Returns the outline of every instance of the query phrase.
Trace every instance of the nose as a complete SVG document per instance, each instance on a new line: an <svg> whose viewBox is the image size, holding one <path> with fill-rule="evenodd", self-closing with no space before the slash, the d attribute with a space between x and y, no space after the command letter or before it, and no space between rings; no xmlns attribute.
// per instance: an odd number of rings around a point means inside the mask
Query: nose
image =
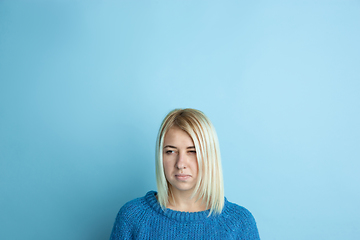
<svg viewBox="0 0 360 240"><path fill-rule="evenodd" d="M186 165L187 159L186 154L179 152L178 157L176 163L176 168L180 169L178 170L186 169L187 166Z"/></svg>

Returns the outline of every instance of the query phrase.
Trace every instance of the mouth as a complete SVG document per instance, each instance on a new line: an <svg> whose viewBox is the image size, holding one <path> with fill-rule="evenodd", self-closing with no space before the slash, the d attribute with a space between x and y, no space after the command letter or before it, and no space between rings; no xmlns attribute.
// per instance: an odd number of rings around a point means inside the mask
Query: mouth
<svg viewBox="0 0 360 240"><path fill-rule="evenodd" d="M176 179L177 179L181 181L184 181L190 178L191 176L192 175L184 174L177 174L175 175Z"/></svg>

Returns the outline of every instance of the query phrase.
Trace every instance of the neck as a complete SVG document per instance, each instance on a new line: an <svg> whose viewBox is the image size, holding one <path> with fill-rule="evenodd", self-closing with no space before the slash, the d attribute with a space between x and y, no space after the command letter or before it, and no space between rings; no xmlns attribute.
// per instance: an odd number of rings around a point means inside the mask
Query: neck
<svg viewBox="0 0 360 240"><path fill-rule="evenodd" d="M197 200L197 196L192 197L191 199L192 193L192 191L189 191L185 192L172 189L172 197L170 194L169 199L168 206L166 207L176 211L189 212L194 212L205 211L206 209L206 204L202 204L202 199Z"/></svg>

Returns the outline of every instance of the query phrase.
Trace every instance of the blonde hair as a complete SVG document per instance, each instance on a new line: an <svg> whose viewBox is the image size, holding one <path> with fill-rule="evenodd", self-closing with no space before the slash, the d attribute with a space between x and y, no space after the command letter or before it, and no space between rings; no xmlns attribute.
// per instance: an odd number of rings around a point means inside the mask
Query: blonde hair
<svg viewBox="0 0 360 240"><path fill-rule="evenodd" d="M165 209L169 200L169 195L172 194L165 176L163 165L163 144L165 135L170 128L177 127L185 131L192 139L195 145L198 168L198 178L192 197L197 196L197 200L202 200L202 201L210 211L209 216L213 213L220 214L224 205L224 193L223 180L220 151L217 135L215 129L209 119L201 111L194 109L188 108L186 109L176 109L171 111L164 119L159 130L156 145L156 174L158 193L158 200L162 208Z"/></svg>

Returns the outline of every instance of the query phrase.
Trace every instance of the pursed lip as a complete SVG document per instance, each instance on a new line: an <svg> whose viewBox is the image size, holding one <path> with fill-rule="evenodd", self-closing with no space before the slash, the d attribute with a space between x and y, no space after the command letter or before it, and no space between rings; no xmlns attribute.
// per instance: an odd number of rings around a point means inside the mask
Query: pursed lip
<svg viewBox="0 0 360 240"><path fill-rule="evenodd" d="M175 176L185 177L186 176L192 176L189 174L175 174Z"/></svg>
<svg viewBox="0 0 360 240"><path fill-rule="evenodd" d="M192 176L188 174L175 174L175 177L180 180L186 180L190 178Z"/></svg>

